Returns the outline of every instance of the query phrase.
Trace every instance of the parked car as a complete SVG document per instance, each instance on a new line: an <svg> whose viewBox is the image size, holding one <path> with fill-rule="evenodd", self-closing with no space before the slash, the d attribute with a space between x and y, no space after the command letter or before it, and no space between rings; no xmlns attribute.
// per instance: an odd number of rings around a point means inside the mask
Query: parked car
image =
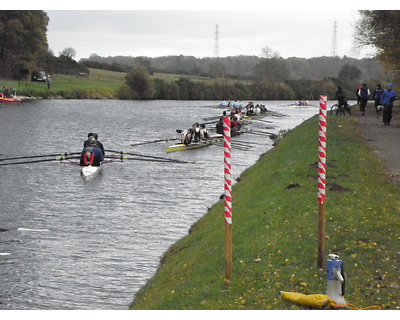
<svg viewBox="0 0 400 320"><path fill-rule="evenodd" d="M33 71L31 77L31 81L46 82L47 79L46 74L44 71Z"/></svg>

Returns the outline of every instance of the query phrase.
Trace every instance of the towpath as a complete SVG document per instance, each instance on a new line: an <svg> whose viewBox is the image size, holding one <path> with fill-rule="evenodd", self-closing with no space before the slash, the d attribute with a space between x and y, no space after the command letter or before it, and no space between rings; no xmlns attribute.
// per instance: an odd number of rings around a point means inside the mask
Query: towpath
<svg viewBox="0 0 400 320"><path fill-rule="evenodd" d="M357 118L360 129L366 141L372 148L376 152L377 156L383 160L382 163L386 168L389 173L389 179L400 188L400 108L395 104L393 111L393 117L390 126L383 124L382 115L378 118L372 105L368 104L364 117L359 110L359 105L354 105L352 108L352 116Z"/></svg>

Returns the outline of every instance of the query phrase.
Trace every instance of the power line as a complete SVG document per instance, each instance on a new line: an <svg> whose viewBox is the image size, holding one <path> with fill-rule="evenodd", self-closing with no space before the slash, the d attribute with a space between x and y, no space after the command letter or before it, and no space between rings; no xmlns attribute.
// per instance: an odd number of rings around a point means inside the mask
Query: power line
<svg viewBox="0 0 400 320"><path fill-rule="evenodd" d="M337 21L334 21L333 34L333 36L331 48L331 56L337 56L337 43L336 45L337 39Z"/></svg>
<svg viewBox="0 0 400 320"><path fill-rule="evenodd" d="M218 31L219 27L217 23L216 28L214 42L214 52L213 56L216 58L220 57L219 56L219 29Z"/></svg>

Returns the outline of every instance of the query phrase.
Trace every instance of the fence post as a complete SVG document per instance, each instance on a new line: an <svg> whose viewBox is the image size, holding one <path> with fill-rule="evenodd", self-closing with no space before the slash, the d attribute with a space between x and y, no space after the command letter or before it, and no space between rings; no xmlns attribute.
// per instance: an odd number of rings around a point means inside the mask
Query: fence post
<svg viewBox="0 0 400 320"><path fill-rule="evenodd" d="M224 187L225 218L226 240L226 275L225 279L228 283L232 277L233 264L232 259L233 244L232 233L232 198L231 189L232 185L231 168L232 170L231 161L231 124L230 117L228 116L223 119L224 125L223 127L224 131Z"/></svg>
<svg viewBox="0 0 400 320"><path fill-rule="evenodd" d="M325 246L325 230L326 192L326 144L327 140L326 138L327 116L327 96L320 96L319 126L319 134L318 157L318 211L319 215L318 234L318 253L317 264L318 268L324 268Z"/></svg>

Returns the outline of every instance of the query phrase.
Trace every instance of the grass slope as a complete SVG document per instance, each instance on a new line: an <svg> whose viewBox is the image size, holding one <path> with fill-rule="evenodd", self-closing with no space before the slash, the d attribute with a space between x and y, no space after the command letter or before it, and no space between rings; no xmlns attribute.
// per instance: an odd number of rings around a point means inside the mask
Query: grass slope
<svg viewBox="0 0 400 320"><path fill-rule="evenodd" d="M188 235L176 243L165 253L157 273L137 295L131 309L254 309L295 310L304 308L279 298L279 290L310 294L326 292L326 271L317 268L317 231L318 225L317 174L318 117L316 116L291 131L275 148L264 155L257 164L245 171L233 189L233 278L230 284L224 283L225 265L225 242L224 209L222 201L214 205L209 212L192 227ZM379 306L383 309L399 309L400 283L399 262L400 192L390 181L381 164L364 142L357 128L356 119L349 117L329 117L327 132L327 191L326 254L336 252L344 262L347 279L346 301L360 307Z"/></svg>
<svg viewBox="0 0 400 320"><path fill-rule="evenodd" d="M87 77L83 77L59 74L51 75L52 82L49 90L46 83L42 82L23 81L7 80L1 82L1 86L10 86L17 90L17 96L39 97L46 98L82 99L112 99L116 98L117 92L124 84L125 73L115 72L96 69L90 69L90 75Z"/></svg>
<svg viewBox="0 0 400 320"><path fill-rule="evenodd" d="M29 80L25 81L9 80L3 80L0 82L1 86L9 86L17 90L17 96L43 98L48 99L52 98L75 99L114 99L118 98L118 92L126 87L125 80L126 73L99 69L90 68L89 76L80 76L60 74L51 75L52 82L49 89L46 82L33 82ZM168 81L176 81L183 77L194 81L215 81L212 79L198 76L155 73L150 77L154 79L162 79Z"/></svg>

